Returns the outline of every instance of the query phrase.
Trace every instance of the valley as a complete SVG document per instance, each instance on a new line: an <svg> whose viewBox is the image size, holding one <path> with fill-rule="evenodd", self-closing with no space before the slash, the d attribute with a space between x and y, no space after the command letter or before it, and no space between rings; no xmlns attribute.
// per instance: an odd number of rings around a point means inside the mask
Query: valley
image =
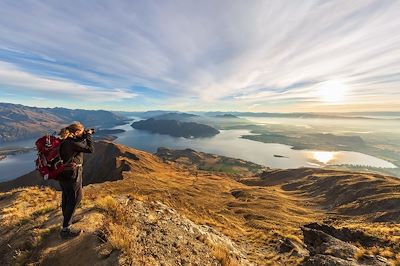
<svg viewBox="0 0 400 266"><path fill-rule="evenodd" d="M109 250L101 260L117 260L126 265L133 261L149 263L153 260L171 262L178 257L195 261L196 255L189 256L189 246L200 253L200 247L211 251L201 251L213 255L216 265L272 265L276 264L305 265L311 261L343 261L368 265L381 265L398 260L399 246L400 181L396 178L373 174L306 168L289 170L279 169L260 169L254 172L254 165L247 162L191 151L161 151L165 156L158 157L146 152L108 142L98 142L95 147L96 153L86 158L85 169L85 200L79 211L88 215L93 222L78 242L78 246L85 243L92 249ZM57 261L48 248L55 234L60 213L57 204L60 194L46 189L17 187L44 184L32 174L0 185L1 190L15 189L0 195L0 205L3 218L2 240L21 239L9 242L12 247L21 251L23 261ZM178 242L176 247L159 245L148 254L139 248L160 234L164 234L164 244L174 238L173 230L182 230L190 233L183 238L187 242ZM32 241L22 235L40 234L41 241L33 243L34 249L28 248L23 240ZM74 245L56 246L54 251L61 255L67 252L78 252ZM316 249L314 241L326 241L326 246L337 249ZM241 171L230 173L220 167L221 162ZM89 237L104 231L104 244ZM2 264L13 261L12 256L4 256ZM45 203L39 206L37 201L29 201L34 196ZM180 252L187 255L159 255ZM23 223L29 216L33 223ZM34 228L47 229L45 234ZM24 197L28 205L19 203ZM180 215L168 218L171 212ZM20 230L16 230L15 223L20 223ZM183 226L179 229L171 229L178 224ZM133 237L122 237L122 232ZM102 161L102 168L98 166L97 161ZM3 254L8 254L7 249L2 249ZM145 230L151 230L145 238ZM189 219L190 225L183 219ZM85 227L85 223L79 225Z"/></svg>

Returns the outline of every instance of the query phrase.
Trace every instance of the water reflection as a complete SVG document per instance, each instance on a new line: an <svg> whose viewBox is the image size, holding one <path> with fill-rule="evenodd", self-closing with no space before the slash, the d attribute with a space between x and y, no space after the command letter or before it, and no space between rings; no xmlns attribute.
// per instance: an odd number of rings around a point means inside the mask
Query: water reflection
<svg viewBox="0 0 400 266"><path fill-rule="evenodd" d="M154 153L158 147L165 147L175 149L183 149L190 148L195 150L229 157L238 158L274 168L281 168L285 169L289 168L308 167L310 166L319 167L323 164L348 164L378 167L397 168L391 163L375 157L360 153L355 152L341 151L330 152L314 150L293 150L291 146L275 143L264 143L241 138L242 135L248 135L253 134L248 130L221 130L221 133L211 138L188 139L171 137L167 135L153 134L145 131L129 128L126 132L119 134L115 142L139 149Z"/></svg>
<svg viewBox="0 0 400 266"><path fill-rule="evenodd" d="M348 164L362 166L367 166L389 168L396 168L396 166L389 162L372 156L356 152L342 151L337 151L333 152L313 150L293 150L291 146L275 143L263 143L241 138L242 135L246 135L253 134L248 130L221 130L220 134L210 138L189 139L172 137L167 135L153 134L145 131L133 129L129 124L117 127L126 130L126 131L117 135L116 143L120 143L138 149L154 153L158 147L166 147L176 149L184 149L189 148L200 151L210 153L246 160L262 165L281 169L304 167L320 167L324 165L335 165ZM34 160L37 152L32 152L26 154L9 156L4 160L0 161L0 182L15 178L34 169ZM26 143L18 143L21 145L33 146L34 141L32 140Z"/></svg>
<svg viewBox="0 0 400 266"><path fill-rule="evenodd" d="M335 152L317 151L313 152L312 151L312 155L314 159L321 163L326 164L333 160L335 157Z"/></svg>

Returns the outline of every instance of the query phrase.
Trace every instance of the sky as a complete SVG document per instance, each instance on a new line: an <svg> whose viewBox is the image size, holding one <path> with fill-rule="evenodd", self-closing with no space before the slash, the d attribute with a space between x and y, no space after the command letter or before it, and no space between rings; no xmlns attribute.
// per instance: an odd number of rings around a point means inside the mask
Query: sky
<svg viewBox="0 0 400 266"><path fill-rule="evenodd" d="M161 0L113 1L76 0L66 1L24 1L6 0L0 2L0 102L9 102L41 107L56 107L134 111L155 110L206 111L297 112L400 111L400 0L326 1L259 0L177 1Z"/></svg>

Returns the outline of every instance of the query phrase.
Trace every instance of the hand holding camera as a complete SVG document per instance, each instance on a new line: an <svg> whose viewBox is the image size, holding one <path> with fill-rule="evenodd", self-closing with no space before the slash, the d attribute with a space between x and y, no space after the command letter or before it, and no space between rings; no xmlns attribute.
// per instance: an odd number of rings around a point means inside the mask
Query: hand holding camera
<svg viewBox="0 0 400 266"><path fill-rule="evenodd" d="M89 128L91 129L85 129L85 134L90 134L91 135L95 133L95 129L93 128Z"/></svg>

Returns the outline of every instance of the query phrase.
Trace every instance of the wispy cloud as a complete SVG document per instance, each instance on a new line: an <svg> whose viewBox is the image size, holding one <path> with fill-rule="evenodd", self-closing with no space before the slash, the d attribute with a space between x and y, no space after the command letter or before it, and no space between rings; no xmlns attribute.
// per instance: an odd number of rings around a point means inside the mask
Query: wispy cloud
<svg viewBox="0 0 400 266"><path fill-rule="evenodd" d="M136 96L135 87L147 87L151 93L141 95L151 101L174 101L167 104L174 106L185 106L194 99L200 104L217 108L222 105L245 109L252 105L263 109L272 101L286 106L290 102L293 109L300 105L312 105L319 100L315 89L319 83L331 80L340 80L351 88L348 97L349 101L370 102L378 96L379 100L391 102L395 97L400 103L400 31L400 1L379 0L347 1L180 1L76 1L59 2L49 1L7 1L0 4L0 86L29 89L40 92L56 89L73 98L83 93L98 101L102 99L132 99Z"/></svg>
<svg viewBox="0 0 400 266"><path fill-rule="evenodd" d="M10 88L14 91L19 91L23 92L27 90L37 92L42 95L46 95L50 98L58 98L68 96L74 99L78 99L81 101L105 101L127 99L136 97L138 95L123 89L107 89L90 86L86 86L66 80L38 76L20 70L8 63L4 63L0 62L0 86ZM38 98L43 99L43 97L35 97Z"/></svg>

